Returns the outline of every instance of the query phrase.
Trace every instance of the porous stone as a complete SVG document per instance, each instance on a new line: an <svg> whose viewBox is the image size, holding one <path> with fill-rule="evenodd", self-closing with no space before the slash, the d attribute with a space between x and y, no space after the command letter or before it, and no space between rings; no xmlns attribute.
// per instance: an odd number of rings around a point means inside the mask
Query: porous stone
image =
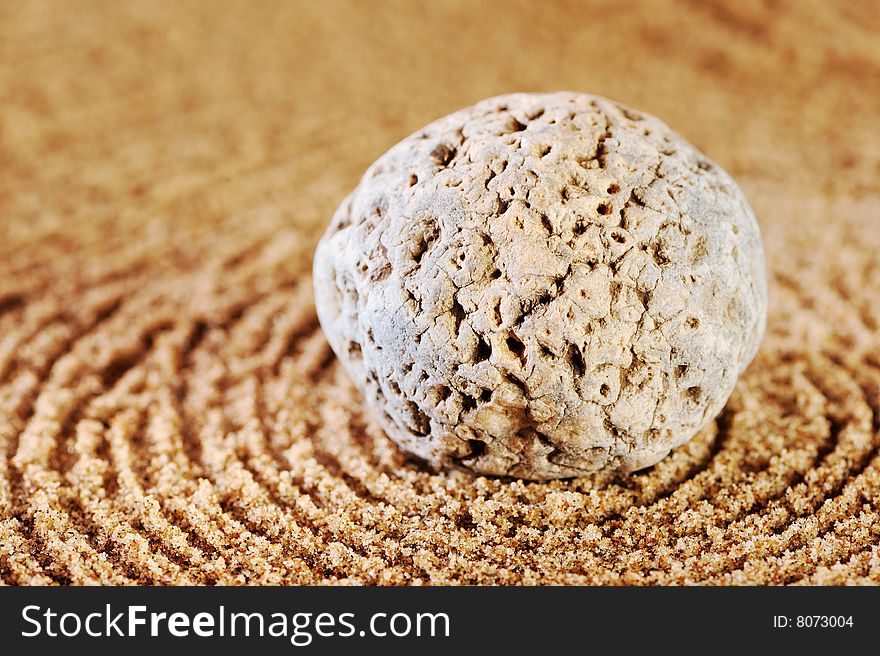
<svg viewBox="0 0 880 656"><path fill-rule="evenodd" d="M342 202L316 251L313 270L318 316L330 344L388 435L406 450L435 465L463 466L480 473L539 479L629 472L652 465L690 439L719 413L756 350L764 331L767 299L762 245L755 216L733 179L658 119L600 97L574 93L508 95L492 98L433 122L393 147L369 168L355 190Z"/></svg>

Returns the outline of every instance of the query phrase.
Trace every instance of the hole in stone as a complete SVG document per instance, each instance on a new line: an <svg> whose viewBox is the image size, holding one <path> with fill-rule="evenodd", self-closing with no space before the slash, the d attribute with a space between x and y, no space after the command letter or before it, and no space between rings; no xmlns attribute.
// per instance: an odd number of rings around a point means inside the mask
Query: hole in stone
<svg viewBox="0 0 880 656"><path fill-rule="evenodd" d="M492 352L491 346L481 335L478 339L475 356L475 362L480 362L488 360L491 356Z"/></svg>
<svg viewBox="0 0 880 656"><path fill-rule="evenodd" d="M482 389L480 396L480 401L485 402L490 402L492 395L492 390L488 389Z"/></svg>
<svg viewBox="0 0 880 656"><path fill-rule="evenodd" d="M611 213L612 209L610 203L606 203L602 202L597 207L597 212L601 215L607 215Z"/></svg>
<svg viewBox="0 0 880 656"><path fill-rule="evenodd" d="M585 363L580 348L574 344L570 344L568 351L568 360L571 366L576 379L582 378L585 374L586 370Z"/></svg>
<svg viewBox="0 0 880 656"><path fill-rule="evenodd" d="M602 397L606 397L610 394L611 390L609 385L604 383L599 387L599 392Z"/></svg>
<svg viewBox="0 0 880 656"><path fill-rule="evenodd" d="M515 355L520 360L522 364L526 364L525 345L514 333L510 332L506 340L506 344L511 353Z"/></svg>
<svg viewBox="0 0 880 656"><path fill-rule="evenodd" d="M458 301L457 298L454 298L451 310L454 326L454 334L458 335L461 325L465 318L466 314L463 308Z"/></svg>
<svg viewBox="0 0 880 656"><path fill-rule="evenodd" d="M409 179L409 185L410 187L415 186L418 182L418 177L416 174L412 174Z"/></svg>
<svg viewBox="0 0 880 656"><path fill-rule="evenodd" d="M607 189L607 193L611 194L615 194L619 192L620 190L620 186L615 183L611 183Z"/></svg>
<svg viewBox="0 0 880 656"><path fill-rule="evenodd" d="M689 398L694 401L698 401L702 395L702 391L701 387L697 386L694 386L687 388L686 392Z"/></svg>
<svg viewBox="0 0 880 656"><path fill-rule="evenodd" d="M422 258L427 250L427 242L422 238L417 241L413 253L413 259L415 263L420 263Z"/></svg>
<svg viewBox="0 0 880 656"><path fill-rule="evenodd" d="M624 244L627 242L627 238L625 234L617 230L615 230L610 233L611 239L615 242L619 244Z"/></svg>
<svg viewBox="0 0 880 656"><path fill-rule="evenodd" d="M652 244L653 250L649 251L656 264L660 266L666 265L670 262L669 258L665 254L665 253L662 249L662 247L656 244Z"/></svg>
<svg viewBox="0 0 880 656"><path fill-rule="evenodd" d="M508 133L514 133L522 131L526 129L526 125L520 122L516 118L512 117L511 118L508 128Z"/></svg>
<svg viewBox="0 0 880 656"><path fill-rule="evenodd" d="M699 328L700 324L699 319L695 317L688 317L685 322L686 327L690 329L695 329Z"/></svg>
<svg viewBox="0 0 880 656"><path fill-rule="evenodd" d="M430 430L430 420L419 408L414 402L407 400L405 404L406 412L408 416L410 429L416 434L420 436L427 436Z"/></svg>
<svg viewBox="0 0 880 656"><path fill-rule="evenodd" d="M439 166L444 167L448 165L455 156L458 150L449 144L441 143L436 146L430 153L431 156Z"/></svg>
<svg viewBox="0 0 880 656"><path fill-rule="evenodd" d="M541 221L544 228L547 232L549 236L553 234L553 228L551 222L549 218L546 214L541 214Z"/></svg>
<svg viewBox="0 0 880 656"><path fill-rule="evenodd" d="M468 445L470 449L470 453L466 458L477 458L481 456L485 453L486 447L486 443L482 441L474 439L468 440Z"/></svg>
<svg viewBox="0 0 880 656"><path fill-rule="evenodd" d="M552 149L552 147L548 145L541 145L538 147L538 151L539 157L543 158L544 157L550 153Z"/></svg>
<svg viewBox="0 0 880 656"><path fill-rule="evenodd" d="M491 279L496 279L500 278L502 274L500 270L498 269L494 269L490 276Z"/></svg>
<svg viewBox="0 0 880 656"><path fill-rule="evenodd" d="M677 365L675 369L675 373L676 377L680 378L686 375L688 369L688 365L683 364L681 365Z"/></svg>
<svg viewBox="0 0 880 656"><path fill-rule="evenodd" d="M358 359L362 357L362 353L361 346L358 342L354 341L349 341L347 347L349 357Z"/></svg>
<svg viewBox="0 0 880 656"><path fill-rule="evenodd" d="M440 401L444 401L450 397L451 393L450 388L444 385L437 385L434 389L437 396Z"/></svg>
<svg viewBox="0 0 880 656"><path fill-rule="evenodd" d="M413 251L413 259L416 264L420 264L424 255L439 236L439 231L436 224L433 220L428 222L423 233L417 237Z"/></svg>

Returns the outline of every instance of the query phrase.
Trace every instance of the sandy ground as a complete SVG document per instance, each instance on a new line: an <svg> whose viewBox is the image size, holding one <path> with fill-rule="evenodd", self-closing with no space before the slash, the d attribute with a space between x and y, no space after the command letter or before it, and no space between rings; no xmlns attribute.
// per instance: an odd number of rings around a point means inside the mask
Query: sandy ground
<svg viewBox="0 0 880 656"><path fill-rule="evenodd" d="M757 2L363 3L362 2L0 3L0 579L7 583L880 583L880 199L880 11L874 2ZM771 299L768 333L759 354L716 423L654 468L606 486L575 480L542 484L429 472L399 452L371 421L322 336L314 312L309 274L313 246L335 207L375 156L425 122L487 96L511 91L575 89L608 96L662 117L738 179L760 218L766 244Z"/></svg>

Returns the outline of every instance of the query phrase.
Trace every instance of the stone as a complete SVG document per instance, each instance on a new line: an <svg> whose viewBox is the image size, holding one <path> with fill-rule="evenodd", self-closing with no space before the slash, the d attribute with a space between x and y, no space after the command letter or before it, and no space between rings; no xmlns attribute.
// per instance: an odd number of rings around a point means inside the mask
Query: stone
<svg viewBox="0 0 880 656"><path fill-rule="evenodd" d="M734 180L660 120L596 95L562 93L506 95L486 100L434 122L401 141L369 167L356 189L341 204L315 252L313 274L317 314L330 344L382 428L399 446L433 465L462 467L478 473L536 479L625 474L655 464L674 448L688 441L718 415L758 348L766 324L767 296L762 244L756 218Z"/></svg>

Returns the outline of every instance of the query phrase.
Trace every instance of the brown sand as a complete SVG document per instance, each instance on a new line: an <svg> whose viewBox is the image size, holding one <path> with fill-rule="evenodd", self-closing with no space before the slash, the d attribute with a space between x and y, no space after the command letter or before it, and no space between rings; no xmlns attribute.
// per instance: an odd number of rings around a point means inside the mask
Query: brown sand
<svg viewBox="0 0 880 656"><path fill-rule="evenodd" d="M319 582L642 583L880 583L880 309L880 119L880 16L874 3L774 2L663 2L574 4L374 3L214 3L0 3L0 449L0 577L6 583L310 583ZM314 243L336 205L368 164L388 146L432 118L496 93L562 88L601 93L662 117L737 177L762 222L769 265L771 304L767 339L716 424L652 469L606 487L575 480L540 484L428 472L401 455L368 418L317 327L308 272Z"/></svg>

